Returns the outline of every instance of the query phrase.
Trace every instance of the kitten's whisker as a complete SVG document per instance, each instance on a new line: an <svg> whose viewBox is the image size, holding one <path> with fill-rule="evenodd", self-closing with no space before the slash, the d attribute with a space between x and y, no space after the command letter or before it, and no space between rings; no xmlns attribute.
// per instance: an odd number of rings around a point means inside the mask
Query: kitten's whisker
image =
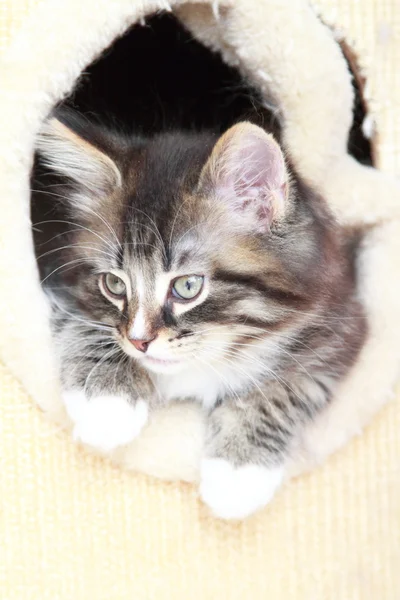
<svg viewBox="0 0 400 600"><path fill-rule="evenodd" d="M247 405L239 396L237 391L229 384L225 378L224 377L224 382L226 383L228 390L229 391L235 396L238 403L238 406L245 410L247 409ZM217 362L219 364L223 366L225 366L225 362L231 363L232 362L225 358L224 356L224 360L213 357L213 360ZM255 383L255 379L250 376L246 376L254 383ZM268 404L271 404L269 400L264 396ZM244 370L240 372L244 373ZM211 367L210 363L209 366Z"/></svg>
<svg viewBox="0 0 400 600"><path fill-rule="evenodd" d="M168 246L171 251L172 238L177 219L182 209L185 205L190 199L190 197L186 197L180 204L176 211L173 222L171 228L168 245Z"/></svg>
<svg viewBox="0 0 400 600"><path fill-rule="evenodd" d="M287 336L282 335L278 337L282 337L285 340L292 340L309 350L313 354L322 362L320 363L328 364L326 360L312 349L312 348L300 340ZM263 342L270 341L274 341L273 338L276 334L273 332L271 332L271 338L269 341L267 337L262 337L249 334L245 334L245 336L254 340ZM280 352L283 352L298 362L293 353L291 353L280 345L276 344ZM250 343L240 343L233 340L232 344L236 345L247 346L250 348L254 348L254 344ZM222 333L222 335L226 335L231 336L233 334L225 333L227 334Z"/></svg>
<svg viewBox="0 0 400 600"><path fill-rule="evenodd" d="M103 348L111 345L115 346L115 340L111 339L109 341L108 336L97 336L99 337L93 338L89 341L80 337L71 341L66 342L62 341L62 347L61 358L67 350L69 354L73 353L75 359L81 358L69 375L71 376L87 358L96 358L100 360L101 356L99 358L99 352Z"/></svg>
<svg viewBox="0 0 400 600"><path fill-rule="evenodd" d="M146 246L154 248L155 250L159 250L159 247L155 245L150 243L144 242L134 241L136 242L124 242L124 247L127 246Z"/></svg>
<svg viewBox="0 0 400 600"><path fill-rule="evenodd" d="M270 368L263 362L255 357L247 353L243 349L238 349L236 353L228 348L223 351L225 356L229 356L232 358L237 360L242 355L248 361L252 363L260 366L261 373L266 373L271 374L275 380L278 376L279 377L277 373ZM314 383L316 383L315 379L311 376L305 368L297 360L292 357L306 373ZM251 377L249 374L246 376ZM244 373L246 371L241 371Z"/></svg>
<svg viewBox="0 0 400 600"><path fill-rule="evenodd" d="M209 211L204 219L198 223L192 226L183 233L178 240L174 245L178 246L184 237L194 229L202 225L208 221L215 216L215 205L210 205ZM182 202L178 210L178 213L182 209L184 205L190 198L188 198ZM169 245L170 249L171 247L173 229L170 236ZM173 227L175 227L176 220L177 214L174 220Z"/></svg>
<svg viewBox="0 0 400 600"><path fill-rule="evenodd" d="M53 219L51 220L46 220L35 223L31 225L34 226L41 225L49 223L57 223L61 224L72 225L88 232L98 238L110 248L115 253L115 248L111 242L94 231L88 227L82 225L76 222L63 220L59 219ZM67 233L69 232L64 232Z"/></svg>
<svg viewBox="0 0 400 600"><path fill-rule="evenodd" d="M287 350L281 346L278 345L279 351L287 355L290 359L295 361L306 373L312 380L313 378L304 365L297 359L293 353ZM329 364L325 359L308 346L300 342L299 342L313 354L314 354L317 359L323 364L328 366ZM252 347L252 344L239 344L245 346ZM234 343L236 345L240 345L235 342Z"/></svg>
<svg viewBox="0 0 400 600"><path fill-rule="evenodd" d="M73 313L70 312L64 307L52 296L50 300L56 307L56 308L76 321L81 322L86 325L90 328L93 326L101 326L110 330L114 330L114 327L100 321L95 321L82 318ZM58 318L62 318L61 316Z"/></svg>
<svg viewBox="0 0 400 600"><path fill-rule="evenodd" d="M92 337L90 342L82 339L82 336L76 337L78 338L72 340L62 341L62 349L64 350L67 348L76 348L80 349L85 352L91 349L96 349L100 346L110 344L114 341L112 338L104 336L99 333L97 337Z"/></svg>
<svg viewBox="0 0 400 600"><path fill-rule="evenodd" d="M100 214L89 207L85 206L85 211L89 210L93 215L101 220L108 229L115 239L119 248L122 249L122 246L120 241L115 231L106 219L101 216Z"/></svg>
<svg viewBox="0 0 400 600"><path fill-rule="evenodd" d="M93 340L91 345L85 346L82 345L82 341L80 340L76 343L70 342L64 343L62 350L64 356L67 350L69 354L74 353L74 359L81 357L83 361L89 357L100 359L99 352L100 351L110 345L111 341L107 340L97 339L99 340Z"/></svg>
<svg viewBox="0 0 400 600"><path fill-rule="evenodd" d="M71 372L69 374L70 378L72 375L78 371L79 373L79 367L86 362L88 357L94 359L100 359L97 353L93 352L94 353L89 353L85 354L73 368ZM92 368L96 368L98 364L98 362L96 362L95 367Z"/></svg>
<svg viewBox="0 0 400 600"><path fill-rule="evenodd" d="M40 282L42 284L50 277L61 269L65 268L69 265L74 264L74 267L75 265L84 263L89 261L85 258L78 258L80 259L75 259L63 264L56 268L49 274Z"/></svg>
<svg viewBox="0 0 400 600"><path fill-rule="evenodd" d="M241 400L236 392L225 377L215 368L213 366L210 362L199 356L199 354L195 355L196 360L198 360L207 367L209 367L219 378L236 398L239 403L240 404L241 404Z"/></svg>
<svg viewBox="0 0 400 600"><path fill-rule="evenodd" d="M114 327L106 324L98 324L95 322L85 321L79 322L79 321L80 320L75 317L71 315L71 317L73 320L78 322L74 322L74 327L81 327L86 328L89 332L94 329L96 330L100 330L100 329L108 332L112 332L114 329ZM60 319L62 318L61 316Z"/></svg>
<svg viewBox="0 0 400 600"><path fill-rule="evenodd" d="M67 249L75 249L92 250L99 253L103 254L108 257L112 259L114 258L107 252L95 247L82 245L72 244L71 244L64 246L55 248L50 250L43 253L39 256L38 255L37 260L39 260L44 257L54 253L60 251Z"/></svg>
<svg viewBox="0 0 400 600"><path fill-rule="evenodd" d="M157 234L158 234L160 241L163 242L163 240L160 232L155 221L144 211L136 207L129 207L131 208L135 211L140 213L144 215L147 219L148 218L152 225L154 225L156 235Z"/></svg>
<svg viewBox="0 0 400 600"><path fill-rule="evenodd" d="M313 383L317 383L315 379L309 372L306 368L294 355L283 348L279 346L279 352L288 355L291 360L295 361L304 372L310 379ZM246 352L241 348L238 350L246 357L250 360L255 360L252 356ZM251 347L251 345L238 343L233 341L233 346L240 346ZM257 360L257 363L261 365L263 364L261 360Z"/></svg>
<svg viewBox="0 0 400 600"><path fill-rule="evenodd" d="M190 233L193 230L199 227L205 223L206 221L207 223L207 218L204 219L198 223L188 228L179 238L174 244L175 247L178 247L183 238Z"/></svg>
<svg viewBox="0 0 400 600"><path fill-rule="evenodd" d="M115 338L111 335L112 331L108 328L97 325L90 325L82 323L77 322L73 322L71 325L74 331L79 330L79 334L83 334L90 335L90 339L92 340L95 333L105 333L109 334L108 339L115 341Z"/></svg>
<svg viewBox="0 0 400 600"><path fill-rule="evenodd" d="M113 356L117 355L123 352L121 348L118 345L117 347L106 353L99 361L99 362L94 365L86 379L86 380L84 388L84 393L86 394L87 387L89 382L95 371L97 369L109 358Z"/></svg>
<svg viewBox="0 0 400 600"><path fill-rule="evenodd" d="M101 329L99 330L92 328L89 329L82 324L78 323L68 323L68 327L66 329L68 334L73 333L77 333L76 340L78 340L78 344L83 348L90 348L91 346L96 347L98 342L103 342L106 344L115 344L116 340L110 332ZM74 340L68 340L67 342L63 341L63 343L73 343Z"/></svg>
<svg viewBox="0 0 400 600"><path fill-rule="evenodd" d="M289 387L287 383L274 371L265 364L254 357L249 357L250 360L255 363L260 365L262 367L262 371L268 373L272 375L274 379L278 379L282 382ZM252 379L253 383L255 383L254 378L245 371L238 365L232 360L225 359L233 365L239 370L247 377ZM237 360L238 358L238 353L232 351L228 349L223 349L224 359L227 355ZM289 388L293 393L297 395L291 388Z"/></svg>
<svg viewBox="0 0 400 600"><path fill-rule="evenodd" d="M241 373L248 379L252 382L253 386L257 388L259 392L271 409L278 421L282 420L281 416L278 410L271 401L265 394L258 384L254 377L240 367L234 361L227 359L229 358L224 357L225 360L234 366L235 370L237 370ZM287 382L278 376L275 372L270 369L265 369L281 386L283 390L287 393L287 388L303 403L303 399L291 388Z"/></svg>
<svg viewBox="0 0 400 600"><path fill-rule="evenodd" d="M141 226L147 227L153 231L153 232L159 240L162 246L163 253L165 258L167 258L167 254L165 244L158 227L154 219L153 219L144 211L136 207L134 207L130 206L130 209L140 213L144 215L150 222L154 226L155 230L146 225L142 223Z"/></svg>
<svg viewBox="0 0 400 600"><path fill-rule="evenodd" d="M160 242L160 247L150 243L142 241L136 240L133 242L125 242L124 246L133 245L138 249L142 246L147 246L152 247L156 250L160 250L165 260L167 260L167 256L164 242L160 235L158 230L156 231L151 227L142 223L135 221L130 224L135 224L137 228L136 233L137 237L141 236L142 238L142 233L141 229L144 228L150 230Z"/></svg>
<svg viewBox="0 0 400 600"><path fill-rule="evenodd" d="M47 244L64 235L69 235L67 234L78 232L76 231L81 231L81 228L77 228L67 230L59 233L55 235L44 243Z"/></svg>
<svg viewBox="0 0 400 600"><path fill-rule="evenodd" d="M114 237L119 247L122 247L115 231L108 222L108 221L101 216L100 213L93 210L89 206L85 205L84 212L88 211L97 218L101 220L111 233ZM31 192L46 194L59 198L63 200L69 201L70 199L68 196L54 193L55 192L50 192L45 189L39 190L31 189Z"/></svg>
<svg viewBox="0 0 400 600"><path fill-rule="evenodd" d="M121 366L121 364L126 364L128 357L125 353L125 352L122 351L122 355L119 361L115 370L113 380L114 388L116 388L117 387L116 378L119 370Z"/></svg>
<svg viewBox="0 0 400 600"><path fill-rule="evenodd" d="M304 342L299 338L286 334L273 331L266 329L256 328L254 329L259 330L266 334L266 336L257 336L253 334L243 333L244 336L252 339L264 342L268 341L269 338L271 342L276 337L281 338L285 341L293 341L297 343L306 348L319 359L323 363L327 364L326 360L321 357L316 351ZM200 334L204 332L216 331L219 337L224 336L233 337L232 332L219 331L220 325L215 327L204 330L197 332ZM238 331L238 335L242 335L242 332ZM270 338L266 337L270 335ZM247 327L253 327L251 326L246 326ZM238 326L239 328L242 326Z"/></svg>

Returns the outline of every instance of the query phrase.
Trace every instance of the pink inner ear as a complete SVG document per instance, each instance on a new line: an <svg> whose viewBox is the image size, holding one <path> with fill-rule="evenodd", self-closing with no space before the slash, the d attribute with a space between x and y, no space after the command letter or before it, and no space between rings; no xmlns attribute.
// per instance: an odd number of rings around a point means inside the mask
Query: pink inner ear
<svg viewBox="0 0 400 600"><path fill-rule="evenodd" d="M219 166L217 180L217 190L236 211L247 214L253 221L253 226L258 229L268 227L273 219L282 215L284 211L287 187L286 181L287 177L284 159L278 144L271 137L258 127L251 125L246 125L236 133L234 131L231 139L219 158Z"/></svg>

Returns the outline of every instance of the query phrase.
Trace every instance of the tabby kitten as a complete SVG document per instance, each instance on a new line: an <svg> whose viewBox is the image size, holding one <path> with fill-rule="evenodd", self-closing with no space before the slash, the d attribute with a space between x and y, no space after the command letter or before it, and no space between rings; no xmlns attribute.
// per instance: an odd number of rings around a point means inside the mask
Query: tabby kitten
<svg viewBox="0 0 400 600"><path fill-rule="evenodd" d="M354 246L332 216L325 202L295 174L272 135L245 121L234 126L218 139L212 134L167 133L149 139L124 136L92 124L72 112L60 112L47 122L38 140L39 161L34 172L33 219L46 212L45 220L34 226L36 248L44 286L52 304L54 336L60 363L64 402L74 424L74 437L105 452L127 443L140 433L153 407L178 399L193 399L203 405L208 425L201 471L200 496L218 517L241 518L268 503L282 480L286 459L303 426L325 407L355 361L365 335L365 322L355 289Z"/></svg>

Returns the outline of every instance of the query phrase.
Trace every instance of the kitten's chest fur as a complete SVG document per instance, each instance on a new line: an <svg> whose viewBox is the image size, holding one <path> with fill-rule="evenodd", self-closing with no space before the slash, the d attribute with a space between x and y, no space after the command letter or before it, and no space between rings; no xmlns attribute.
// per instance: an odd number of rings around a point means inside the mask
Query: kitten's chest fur
<svg viewBox="0 0 400 600"><path fill-rule="evenodd" d="M158 392L159 397L162 402L191 399L200 403L206 408L212 408L216 403L227 395L239 398L240 394L252 387L262 385L266 379L266 372L276 367L279 355L278 349L268 342L265 342L262 348L254 348L247 358L238 357L234 364L219 361L217 365L199 361L183 371L173 374L156 374L150 375Z"/></svg>
<svg viewBox="0 0 400 600"><path fill-rule="evenodd" d="M195 365L179 373L166 375L162 374L154 375L154 382L162 402L190 399L195 400L202 404L206 408L212 408L217 402L221 398L230 392L232 394L236 394L247 387L248 385L242 372L235 371L231 366L222 365L218 365L218 368L208 367L207 370L201 365ZM247 373L254 371L253 377L257 377L257 369L249 365L247 369Z"/></svg>
<svg viewBox="0 0 400 600"><path fill-rule="evenodd" d="M173 400L178 400L193 399L199 402L206 407L210 407L214 406L220 394L225 391L219 375L209 373L205 376L204 370L194 365L192 369L188 369L183 372L171 375L166 375L160 374L154 375L154 382L160 396L162 402L167 402Z"/></svg>
<svg viewBox="0 0 400 600"><path fill-rule="evenodd" d="M150 374L158 393L160 400L164 402L190 399L198 402L208 409L214 407L218 402L228 396L239 400L242 395L252 389L266 389L270 380L275 381L280 378L279 372L284 368L285 376L290 378L290 362L285 368L282 362L282 348L285 344L282 340L279 344L274 340L265 340L247 350L245 356L238 354L233 362L220 360L216 362L203 360L195 362L185 370L174 374ZM296 358L291 362L295 364Z"/></svg>

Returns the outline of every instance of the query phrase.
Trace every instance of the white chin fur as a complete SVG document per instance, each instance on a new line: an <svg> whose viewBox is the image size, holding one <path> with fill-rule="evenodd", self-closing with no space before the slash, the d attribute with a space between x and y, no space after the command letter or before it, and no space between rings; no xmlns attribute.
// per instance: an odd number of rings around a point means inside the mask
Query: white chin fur
<svg viewBox="0 0 400 600"><path fill-rule="evenodd" d="M200 495L203 501L211 510L214 515L223 519L242 519L267 505L281 484L283 477L283 467L269 468L249 464L241 467L236 467L224 459L203 459L201 469Z"/></svg>
<svg viewBox="0 0 400 600"><path fill-rule="evenodd" d="M181 372L188 365L183 361L167 363L158 362L159 363L144 359L141 364L148 370L154 373L159 374L173 374Z"/></svg>
<svg viewBox="0 0 400 600"><path fill-rule="evenodd" d="M88 399L83 390L71 390L63 393L63 398L68 414L74 423L73 436L75 440L92 447L104 453L108 452L120 446L127 444L137 437L148 420L148 404L142 400L138 400L135 404L130 404L124 397L109 395L99 396Z"/></svg>

